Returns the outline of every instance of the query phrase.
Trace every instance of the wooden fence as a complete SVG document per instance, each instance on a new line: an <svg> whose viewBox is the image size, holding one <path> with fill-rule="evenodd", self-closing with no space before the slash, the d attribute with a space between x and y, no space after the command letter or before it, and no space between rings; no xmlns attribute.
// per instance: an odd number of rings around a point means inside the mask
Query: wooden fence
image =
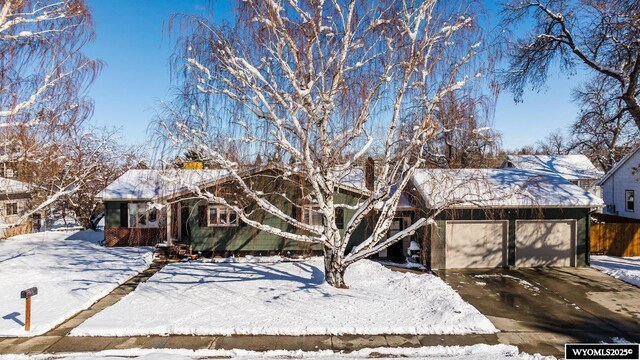
<svg viewBox="0 0 640 360"><path fill-rule="evenodd" d="M590 249L592 254L602 254L614 256L622 256L626 257L635 256L640 256L640 223L596 223L591 225L590 236Z"/></svg>

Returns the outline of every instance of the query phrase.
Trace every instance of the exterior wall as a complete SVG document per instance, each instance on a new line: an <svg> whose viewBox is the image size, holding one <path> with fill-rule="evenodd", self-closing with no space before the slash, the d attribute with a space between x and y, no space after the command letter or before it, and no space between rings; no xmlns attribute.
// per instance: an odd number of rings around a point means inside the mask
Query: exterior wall
<svg viewBox="0 0 640 360"><path fill-rule="evenodd" d="M19 219L24 213L28 206L29 198L18 198L9 200L8 199L0 200L0 224L12 224L19 220ZM6 215L6 206L12 203L17 203L17 207L18 213L15 215Z"/></svg>
<svg viewBox="0 0 640 360"><path fill-rule="evenodd" d="M489 211L482 209L449 210L441 213L435 218L435 224L430 227L431 236L427 246L427 266L432 270L446 269L446 220L508 220L507 266L515 266L516 252L516 220L525 220L576 219L576 266L585 266L589 265L588 252L589 245L588 216L590 209L561 209L549 208L547 209L504 209Z"/></svg>
<svg viewBox="0 0 640 360"><path fill-rule="evenodd" d="M157 228L125 228L121 227L113 228L109 228L105 227L105 246L111 247L132 246L153 246L160 242L161 236L163 229Z"/></svg>
<svg viewBox="0 0 640 360"><path fill-rule="evenodd" d="M638 199L640 199L640 174L635 173L633 169L640 166L640 151L636 151L634 155L623 164L602 184L603 194L603 198L605 205L604 213L637 219L640 219L640 203ZM634 190L635 200L635 211L626 211L625 200L625 190Z"/></svg>
<svg viewBox="0 0 640 360"><path fill-rule="evenodd" d="M194 252L200 251L207 253L211 252L222 255L241 254L267 255L272 254L306 254L323 251L321 245L287 240L275 235L255 229L241 222L235 227L210 227L206 225L207 209L206 203L195 200L182 200L181 205L190 207L190 215L188 219L190 234L183 237L182 242L191 245ZM125 221L127 214L121 214L121 206L126 206L129 202L105 201L105 246L144 246L153 245L166 239L166 227L146 229L129 229ZM257 210L254 219L282 230L292 231L292 227L276 217ZM356 244L364 240L367 226L365 221L356 230L350 240L347 251ZM355 194L345 193L337 193L335 197L335 203L354 205L358 203L358 198ZM180 213L175 206L172 212L172 232L177 234L177 230L180 226ZM345 226L356 210L344 209L344 220ZM291 204L283 205L279 207L287 213L294 214Z"/></svg>
<svg viewBox="0 0 640 360"><path fill-rule="evenodd" d="M121 206L128 206L128 202L112 201L107 201L105 204L105 221L104 240L105 246L111 247L128 246L153 246L158 243L163 242L166 238L166 227L162 226L155 228L129 228L127 223L128 213L121 213Z"/></svg>
<svg viewBox="0 0 640 360"><path fill-rule="evenodd" d="M212 251L217 254L227 255L244 253L257 255L280 254L308 254L322 251L321 245L288 240L278 236L256 229L245 224L240 221L238 227L215 227L201 226L200 211L207 208L192 202L191 205L195 210L189 220L191 231L189 242L195 251L207 252ZM257 210L255 220L282 230L293 231L292 227L282 220L274 216ZM364 221L357 229L350 240L347 250L364 239L366 225ZM337 193L334 202L345 204L356 204L358 199L356 196L343 193ZM354 213L354 210L344 209L344 220L345 226ZM280 205L280 209L289 214L293 214L292 204Z"/></svg>

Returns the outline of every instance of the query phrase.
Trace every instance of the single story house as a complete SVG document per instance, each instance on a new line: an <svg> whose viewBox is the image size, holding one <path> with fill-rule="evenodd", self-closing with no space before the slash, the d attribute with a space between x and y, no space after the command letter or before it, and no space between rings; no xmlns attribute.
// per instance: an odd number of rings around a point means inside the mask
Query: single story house
<svg viewBox="0 0 640 360"><path fill-rule="evenodd" d="M502 164L500 168L511 168L543 172L558 175L566 179L584 189L602 198L601 190L596 185L599 180L604 174L604 172L596 168L590 160L584 155L570 154L572 155L508 155Z"/></svg>
<svg viewBox="0 0 640 360"><path fill-rule="evenodd" d="M421 245L428 266L433 269L514 266L585 266L588 262L589 212L603 205L600 199L556 174L516 169L419 169L415 175L410 186L403 192L398 210L389 231L390 236L408 227L420 217L433 215L438 210L435 221L413 237L404 239L382 251L378 256L399 259L405 256L412 240ZM101 194L106 209L105 226L105 242L107 246L153 245L162 242L186 244L205 254L236 255L307 254L322 251L318 245L291 241L247 226L232 212L223 207L211 204L193 196L194 187L242 201L238 191L234 189L226 172L219 170L130 170L107 187ZM276 168L263 168L246 174L249 183L266 193L286 194L286 199L301 199L300 188L292 183L293 175L285 176ZM361 169L344 176L336 194L336 203L355 205L368 196L371 181ZM275 203L282 211L310 223L321 220L314 216L313 207L295 202L281 201ZM288 224L255 208L252 215L255 219L280 229L291 231ZM371 227L365 221L354 234L347 250L367 237ZM353 207L344 207L337 220L338 228L344 227L354 213Z"/></svg>
<svg viewBox="0 0 640 360"><path fill-rule="evenodd" d="M439 211L422 235L422 246L426 253L428 267L432 269L469 268L556 266L584 266L588 264L589 239L589 214L593 208L602 207L602 200L560 176L552 173L508 168L504 169L421 169L414 175L412 192L418 200L425 214Z"/></svg>
<svg viewBox="0 0 640 360"><path fill-rule="evenodd" d="M3 236L9 226L14 226L24 214L28 208L31 200L31 186L27 183L12 179L0 177L0 238Z"/></svg>
<svg viewBox="0 0 640 360"><path fill-rule="evenodd" d="M292 241L248 226L238 218L236 214L223 206L208 203L204 200L193 196L193 189L203 189L224 197L229 201L245 202L226 171L220 170L130 170L110 184L99 195L105 206L105 245L110 246L132 246L153 245L164 242L172 244L188 244L195 251L225 255L253 254L257 255L278 254L309 253L322 250L319 245ZM304 195L298 193L300 186L292 186L296 180L293 174L286 175L276 167L270 166L247 172L244 176L247 182L265 194L275 194L272 200L283 212L311 224L322 220L313 210L313 206L304 203ZM334 200L338 204L355 205L368 194L364 171L357 169L343 176ZM259 209L254 203L241 204L246 207L252 219L279 229L293 231L288 223ZM354 212L353 208L344 207L336 220L338 228L343 228ZM363 239L366 225L362 224L352 238ZM297 199L295 205L288 199Z"/></svg>
<svg viewBox="0 0 640 360"><path fill-rule="evenodd" d="M614 165L614 167L597 183L603 189L603 197L605 206L604 213L629 218L640 219L640 206L635 206L635 195L640 193L640 146L638 146L629 153Z"/></svg>

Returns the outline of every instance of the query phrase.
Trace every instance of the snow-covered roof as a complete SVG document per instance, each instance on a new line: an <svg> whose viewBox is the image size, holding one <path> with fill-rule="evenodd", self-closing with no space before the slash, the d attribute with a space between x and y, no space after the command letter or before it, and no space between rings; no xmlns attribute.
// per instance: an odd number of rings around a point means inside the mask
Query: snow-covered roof
<svg viewBox="0 0 640 360"><path fill-rule="evenodd" d="M602 200L564 178L553 173L518 169L419 169L413 177L414 184L427 204L432 208L458 208L481 207L513 208L532 207L577 207L582 208L603 207Z"/></svg>
<svg viewBox="0 0 640 360"><path fill-rule="evenodd" d="M339 179L341 186L344 188L361 192L368 191L366 185L366 180L365 171L361 168L357 167L348 169L341 174L336 172L336 174Z"/></svg>
<svg viewBox="0 0 640 360"><path fill-rule="evenodd" d="M144 169L135 169L128 171L111 183L100 193L100 197L105 201L131 200L148 201L167 196L188 190L188 185L204 185L218 180L226 176L227 172L223 170L166 170Z"/></svg>
<svg viewBox="0 0 640 360"><path fill-rule="evenodd" d="M584 155L508 155L502 167L512 167L518 169L548 172L549 173L555 173L569 180L599 179L604 173L596 168L590 160Z"/></svg>
<svg viewBox="0 0 640 360"><path fill-rule="evenodd" d="M12 179L0 177L0 195L16 194L21 193L26 193L30 191L31 185L27 183Z"/></svg>
<svg viewBox="0 0 640 360"><path fill-rule="evenodd" d="M597 184L597 185L602 186L611 176L617 172L620 167L621 167L635 155L640 149L640 145L638 146L637 146L621 159L603 176Z"/></svg>
<svg viewBox="0 0 640 360"><path fill-rule="evenodd" d="M139 201L149 201L172 196L189 190L189 186L195 186L202 187L223 179L229 173L225 170L190 170L176 169L166 170L144 169L137 169L128 171L106 187L99 195L104 201L134 200ZM363 169L353 168L340 177L341 185L348 190L361 192L366 190ZM249 172L258 170L254 169Z"/></svg>

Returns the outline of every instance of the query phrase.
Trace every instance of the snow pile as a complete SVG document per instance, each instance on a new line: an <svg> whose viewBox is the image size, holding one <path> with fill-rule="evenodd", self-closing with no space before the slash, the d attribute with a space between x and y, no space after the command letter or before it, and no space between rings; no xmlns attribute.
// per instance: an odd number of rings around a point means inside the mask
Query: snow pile
<svg viewBox="0 0 640 360"><path fill-rule="evenodd" d="M488 360L552 360L556 357L518 353L518 347L507 345L494 345L479 344L471 346L441 346L410 348L368 348L348 353L336 352L330 350L307 352L302 351L276 350L261 352L234 349L230 350L213 349L208 350L164 349L143 349L109 350L91 353L59 354L46 354L30 356L25 355L21 356L9 355L7 357L0 355L0 359L27 359L31 360L60 359L86 360L103 358L114 359L142 359L165 360L212 358L245 359L322 359L326 360L335 359L395 359L399 358L418 359L437 359Z"/></svg>
<svg viewBox="0 0 640 360"><path fill-rule="evenodd" d="M81 310L86 308L132 276L148 267L151 260L151 248L105 248L96 244L103 238L103 233L89 230L78 232L47 232L17 236L0 242L0 301L1 307L0 336L25 336L38 335L46 332ZM30 333L24 331L24 300L20 298L20 291L34 286L38 288L38 294L32 298L32 318Z"/></svg>
<svg viewBox="0 0 640 360"><path fill-rule="evenodd" d="M591 258L591 266L613 277L634 285L640 287L640 257L629 257L623 258L611 256L597 256L593 255Z"/></svg>
<svg viewBox="0 0 640 360"><path fill-rule="evenodd" d="M466 302L442 280L433 275L394 272L372 261L362 260L348 268L345 278L351 289L337 289L325 284L321 257L304 262L285 262L270 264L237 264L233 263L211 264L196 262L170 264L116 304L89 319L70 333L75 336L126 336L154 334L232 335L237 334L292 335L367 334L446 334L493 333L498 331L488 319Z"/></svg>

